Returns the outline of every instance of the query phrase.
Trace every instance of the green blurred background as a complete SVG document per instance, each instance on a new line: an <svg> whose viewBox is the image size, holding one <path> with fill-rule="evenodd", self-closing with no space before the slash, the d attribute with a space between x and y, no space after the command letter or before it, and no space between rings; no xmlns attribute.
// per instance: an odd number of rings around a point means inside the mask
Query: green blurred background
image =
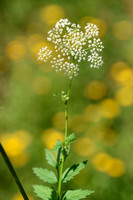
<svg viewBox="0 0 133 200"><path fill-rule="evenodd" d="M98 69L91 69L88 63L82 63L80 67L80 75L74 79L72 87L71 99L69 103L69 111L70 115L69 126L70 133L74 131L79 139L73 144L71 154L67 161L67 165L79 162L88 159L88 164L85 170L66 185L66 189L75 189L80 188L94 190L95 194L91 195L88 199L95 200L133 200L133 158L132 154L133 142L132 136L133 126L133 17L133 0L113 0L109 1L105 0L58 0L54 1L50 0L0 0L0 7L0 109L0 139L7 152L26 191L30 195L30 200L38 199L33 192L32 184L42 183L35 176L32 171L32 166L41 167L49 167L46 163L44 152L44 148L50 149L58 138L63 139L64 125L64 107L59 97L53 97L53 93L68 89L68 78L62 75L54 73L49 64L41 63L37 61L37 53L39 48L47 45L46 37L48 32L60 18L67 18L71 21L79 24L83 27L89 22L97 24L100 30L100 36L105 46L103 54L104 65ZM0 157L0 200L21 200L22 198L1 156Z"/></svg>

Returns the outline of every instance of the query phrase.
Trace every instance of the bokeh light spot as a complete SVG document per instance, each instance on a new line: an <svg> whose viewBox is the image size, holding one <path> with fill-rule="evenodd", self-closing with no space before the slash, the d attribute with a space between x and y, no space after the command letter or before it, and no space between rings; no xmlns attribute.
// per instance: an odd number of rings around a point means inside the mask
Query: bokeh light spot
<svg viewBox="0 0 133 200"><path fill-rule="evenodd" d="M55 24L58 20L65 17L65 12L63 8L59 5L55 4L51 4L46 6L41 10L40 15L41 20L45 22L46 24L51 25Z"/></svg>
<svg viewBox="0 0 133 200"><path fill-rule="evenodd" d="M130 87L124 87L120 88L120 89L116 91L116 99L118 103L122 106L131 106L133 103L133 89Z"/></svg>
<svg viewBox="0 0 133 200"><path fill-rule="evenodd" d="M106 171L108 168L109 163L111 158L108 154L104 152L99 152L101 153L97 153L97 154L93 156L92 161L92 163L94 167L96 170L106 172Z"/></svg>
<svg viewBox="0 0 133 200"><path fill-rule="evenodd" d="M106 93L106 88L105 84L99 81L93 81L86 85L84 92L85 96L91 99L96 100L102 99L105 95Z"/></svg>
<svg viewBox="0 0 133 200"><path fill-rule="evenodd" d="M120 83L124 83L130 80L131 80L133 73L132 75L132 71L128 64L124 62L116 62L116 64L115 62L111 68L110 72L113 79L118 82Z"/></svg>
<svg viewBox="0 0 133 200"><path fill-rule="evenodd" d="M22 59L25 55L26 54L26 50L25 46L21 40L13 40L9 42L6 46L5 50L8 57L12 60L18 60Z"/></svg>
<svg viewBox="0 0 133 200"><path fill-rule="evenodd" d="M118 159L113 158L112 157L111 162L107 170L108 175L112 176L113 177L117 177L115 178L122 176L125 172L126 171L124 163L120 160Z"/></svg>
<svg viewBox="0 0 133 200"><path fill-rule="evenodd" d="M74 148L77 154L81 156L89 156L93 154L95 150L95 147L92 140L90 138L86 137L78 139L75 143Z"/></svg>
<svg viewBox="0 0 133 200"><path fill-rule="evenodd" d="M53 147L56 143L59 138L60 141L64 141L64 135L62 134L63 133L54 129L47 129L43 132L42 137L42 139L44 144L47 149L52 149Z"/></svg>
<svg viewBox="0 0 133 200"><path fill-rule="evenodd" d="M113 99L107 99L103 100L100 104L101 104L101 110L103 117L111 119L109 118L112 118L117 117L120 113L120 108L117 102L118 101L116 101Z"/></svg>
<svg viewBox="0 0 133 200"><path fill-rule="evenodd" d="M120 40L126 40L130 39L133 35L133 23L129 22L131 21L122 20L124 21L120 21L115 24L113 28L113 32L115 37Z"/></svg>
<svg viewBox="0 0 133 200"><path fill-rule="evenodd" d="M42 76L38 76L40 77L35 78L32 84L33 91L37 94L39 95L43 95L48 93L50 91L51 87L51 80L49 78Z"/></svg>

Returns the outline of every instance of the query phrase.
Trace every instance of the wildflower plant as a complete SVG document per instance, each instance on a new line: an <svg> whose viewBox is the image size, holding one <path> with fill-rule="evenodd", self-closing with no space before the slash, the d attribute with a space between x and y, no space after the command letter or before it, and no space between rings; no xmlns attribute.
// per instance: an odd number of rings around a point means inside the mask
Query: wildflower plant
<svg viewBox="0 0 133 200"><path fill-rule="evenodd" d="M63 184L69 181L83 169L87 163L87 161L84 161L78 164L75 164L68 168L64 172L64 164L70 152L70 148L71 144L75 141L75 133L68 134L68 102L70 99L70 92L72 84L73 77L77 76L79 72L79 66L81 61L86 60L90 63L90 67L99 68L103 63L102 58L100 54L103 48L104 48L100 39L98 36L98 27L92 23L88 23L84 28L84 32L82 31L80 26L70 22L68 19L61 19L56 23L54 28L48 32L48 36L47 40L54 44L54 52L47 48L49 47L44 47L40 49L38 55L38 59L47 62L49 59L52 66L56 72L62 72L70 78L69 82L68 91L65 93L64 91L56 94L60 95L65 109L65 140L63 141L58 140L54 146L52 150L45 150L46 157L48 164L55 168L57 172L57 177L54 172L46 169L40 168L33 168L34 173L42 180L47 183L52 184L51 188L47 186L38 185L34 185L34 190L38 197L44 200L77 200L82 199L94 192L93 191L87 190L80 190L82 189L74 190L62 191L62 184ZM53 188L53 184L57 184L57 190Z"/></svg>

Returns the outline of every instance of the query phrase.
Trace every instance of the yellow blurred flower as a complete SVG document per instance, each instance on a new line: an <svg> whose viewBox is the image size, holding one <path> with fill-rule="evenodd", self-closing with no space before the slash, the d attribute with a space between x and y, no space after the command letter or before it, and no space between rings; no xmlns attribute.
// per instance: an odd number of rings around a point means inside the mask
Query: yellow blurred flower
<svg viewBox="0 0 133 200"><path fill-rule="evenodd" d="M23 200L23 198L21 194L20 193L16 193L16 195L15 193L12 199L13 200ZM33 200L33 198L29 197L29 200Z"/></svg>
<svg viewBox="0 0 133 200"><path fill-rule="evenodd" d="M105 96L106 92L106 88L105 84L99 81L94 81L89 83L88 83L85 88L84 92L85 96L91 99L96 100L101 99Z"/></svg>
<svg viewBox="0 0 133 200"><path fill-rule="evenodd" d="M101 110L99 105L97 104L90 104L90 105L86 107L84 111L84 115L85 119L89 122L96 122L100 120L101 118Z"/></svg>
<svg viewBox="0 0 133 200"><path fill-rule="evenodd" d="M2 143L3 147L4 147L7 154L10 158L14 166L19 167L24 166L28 161L28 155L25 150L31 142L31 137L29 133L27 131L23 130L18 130L18 131L11 133L5 133L1 135L0 139Z"/></svg>
<svg viewBox="0 0 133 200"><path fill-rule="evenodd" d="M117 102L116 101L116 100L108 98L108 99L103 100L100 104L101 106L101 110L103 117L107 118L111 119L109 118L114 118L118 116L120 113L120 108Z"/></svg>
<svg viewBox="0 0 133 200"><path fill-rule="evenodd" d="M22 59L25 55L26 53L26 49L24 44L23 41L16 39L17 40L13 40L8 43L5 48L6 53L8 57L12 60L17 60L17 61Z"/></svg>
<svg viewBox="0 0 133 200"><path fill-rule="evenodd" d="M92 159L92 163L96 170L104 172L113 177L118 177L122 176L125 172L125 167L124 163L120 160L115 158L112 158L111 156L104 152L99 152L101 153L97 153Z"/></svg>
<svg viewBox="0 0 133 200"><path fill-rule="evenodd" d="M93 154L95 150L95 147L92 140L90 138L86 137L82 138L81 138L76 141L74 145L74 148L77 154L81 156L89 156Z"/></svg>
<svg viewBox="0 0 133 200"><path fill-rule="evenodd" d="M43 142L47 149L52 149L53 147L56 143L57 139L61 140L59 141L64 141L64 134L63 136L62 132L60 132L54 129L47 129L43 132L42 137Z"/></svg>
<svg viewBox="0 0 133 200"><path fill-rule="evenodd" d="M64 10L60 5L56 4L50 4L48 5L43 8L42 9L40 13L40 16L41 20L45 22L46 24L51 25L55 24L58 20L65 17L65 12Z"/></svg>
<svg viewBox="0 0 133 200"><path fill-rule="evenodd" d="M127 84L127 82L128 82L132 79L133 73L130 67L127 63L123 62L116 62L116 64L115 62L111 68L111 71L110 72L113 79L118 82L121 83Z"/></svg>
<svg viewBox="0 0 133 200"><path fill-rule="evenodd" d="M25 143L25 141L24 141L16 135L14 134L10 134L6 133L1 136L1 141L3 145L4 146L6 151L9 156L11 156L11 157L20 155L25 149L27 145Z"/></svg>
<svg viewBox="0 0 133 200"><path fill-rule="evenodd" d="M49 78L42 76L38 76L40 77L36 77L33 82L32 85L33 91L37 94L42 95L46 94L50 91L51 87L51 80Z"/></svg>
<svg viewBox="0 0 133 200"><path fill-rule="evenodd" d="M120 21L115 24L113 28L113 32L115 37L120 40L126 40L130 39L133 35L133 23L129 21L123 20L124 21Z"/></svg>
<svg viewBox="0 0 133 200"><path fill-rule="evenodd" d="M111 158L112 159L108 154L104 152L99 152L101 153L97 153L97 154L93 156L92 161L92 163L94 167L96 170L106 172L108 168Z"/></svg>
<svg viewBox="0 0 133 200"><path fill-rule="evenodd" d="M124 175L124 174L126 170L124 163L120 160L118 159L112 158L109 166L106 172L109 173L107 174L113 177L117 177L116 178L121 176Z"/></svg>
<svg viewBox="0 0 133 200"><path fill-rule="evenodd" d="M75 132L79 133L85 131L87 127L87 123L84 116L82 115L75 115L72 119L71 125L71 129Z"/></svg>
<svg viewBox="0 0 133 200"><path fill-rule="evenodd" d="M129 106L133 105L133 88L129 87L124 87L120 88L120 89L116 91L116 99L118 103L122 106Z"/></svg>
<svg viewBox="0 0 133 200"><path fill-rule="evenodd" d="M11 161L13 164L13 166L18 167L22 167L27 164L28 160L29 162L29 157L27 153L25 152L22 153L16 156L11 157Z"/></svg>

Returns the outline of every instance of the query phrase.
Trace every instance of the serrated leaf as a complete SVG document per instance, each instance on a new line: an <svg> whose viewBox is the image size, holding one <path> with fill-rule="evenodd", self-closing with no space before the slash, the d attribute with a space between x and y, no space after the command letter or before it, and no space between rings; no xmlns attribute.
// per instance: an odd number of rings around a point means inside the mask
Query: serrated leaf
<svg viewBox="0 0 133 200"><path fill-rule="evenodd" d="M34 191L38 197L42 198L44 200L56 200L56 191L55 193L54 189L52 189L47 186L37 185L33 185Z"/></svg>
<svg viewBox="0 0 133 200"><path fill-rule="evenodd" d="M76 175L79 174L80 171L84 168L87 163L87 161L84 161L78 164L75 164L71 167L66 169L62 176L62 182L65 183L70 180Z"/></svg>
<svg viewBox="0 0 133 200"><path fill-rule="evenodd" d="M45 149L46 158L48 162L51 166L56 167L56 163L57 164L53 154L49 151L50 150Z"/></svg>
<svg viewBox="0 0 133 200"><path fill-rule="evenodd" d="M51 171L46 169L40 168L33 168L33 172L42 180L45 182L50 183L52 184L57 182L57 178L55 174L53 174L55 173Z"/></svg>
<svg viewBox="0 0 133 200"><path fill-rule="evenodd" d="M70 134L70 135L66 137L65 141L67 141L67 142L72 140L75 139L75 133L74 133Z"/></svg>
<svg viewBox="0 0 133 200"><path fill-rule="evenodd" d="M84 190L78 189L80 190L68 190L65 194L62 200L79 200L84 198L88 195L89 195L95 191Z"/></svg>
<svg viewBox="0 0 133 200"><path fill-rule="evenodd" d="M54 148L49 151L55 151L62 147L63 142L58 140L58 144L57 142L55 146L54 144Z"/></svg>

